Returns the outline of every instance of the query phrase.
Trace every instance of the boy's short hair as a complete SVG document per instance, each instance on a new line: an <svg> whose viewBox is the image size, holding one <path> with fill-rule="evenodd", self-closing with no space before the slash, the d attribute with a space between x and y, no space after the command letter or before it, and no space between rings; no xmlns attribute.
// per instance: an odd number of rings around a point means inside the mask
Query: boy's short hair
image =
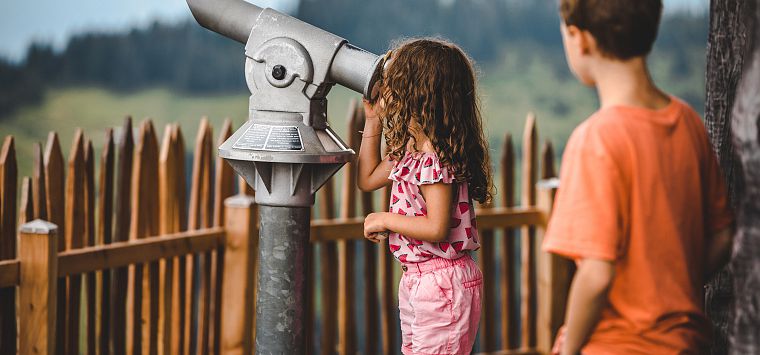
<svg viewBox="0 0 760 355"><path fill-rule="evenodd" d="M560 13L567 26L574 25L580 29L589 31L596 40L598 46L604 55L624 60L649 54L656 38L662 11L662 0L560 0Z"/></svg>

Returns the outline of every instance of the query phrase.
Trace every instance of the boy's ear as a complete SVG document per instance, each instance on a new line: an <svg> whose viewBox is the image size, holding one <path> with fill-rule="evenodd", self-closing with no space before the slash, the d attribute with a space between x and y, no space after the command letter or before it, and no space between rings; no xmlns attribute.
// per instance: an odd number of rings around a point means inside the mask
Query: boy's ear
<svg viewBox="0 0 760 355"><path fill-rule="evenodd" d="M597 45L597 42L594 36L590 32L585 30L581 30L579 34L581 38L581 50L584 55L594 54L599 52Z"/></svg>
<svg viewBox="0 0 760 355"><path fill-rule="evenodd" d="M596 41L592 34L588 30L583 30L574 25L568 25L567 28L568 37L573 41L574 45L578 47L579 51L582 55L587 55L596 49Z"/></svg>

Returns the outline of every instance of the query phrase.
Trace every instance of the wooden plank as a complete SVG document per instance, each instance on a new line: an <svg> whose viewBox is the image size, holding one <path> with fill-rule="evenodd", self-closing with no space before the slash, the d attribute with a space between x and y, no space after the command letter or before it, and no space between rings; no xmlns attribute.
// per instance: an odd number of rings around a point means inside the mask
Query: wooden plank
<svg viewBox="0 0 760 355"><path fill-rule="evenodd" d="M66 188L65 234L66 244L66 250L78 249L84 247L85 235L85 193L84 136L81 129L77 129L72 144L68 161L68 176ZM75 274L68 277L67 306L66 310L67 318L67 324L66 351L70 354L78 354L80 348L79 344L80 338L80 319L82 299L81 295L82 285L82 275Z"/></svg>
<svg viewBox="0 0 760 355"><path fill-rule="evenodd" d="M209 326L209 341L208 352L212 354L218 354L220 350L220 335L221 309L222 291L221 283L224 272L224 266L225 248L221 247L216 250L211 252L211 278L209 286L211 291L209 315L210 319ZM224 201L233 195L236 179L236 175L231 166L227 163L222 158L217 156L216 161L214 192L214 201L213 212L214 210L213 226L222 226L224 222ZM221 146L233 133L232 122L228 117L224 122L217 140L216 146Z"/></svg>
<svg viewBox="0 0 760 355"><path fill-rule="evenodd" d="M377 254L378 252L376 244L363 242L362 247L364 254L364 280L365 284L364 295L364 335L365 342L364 346L366 354L377 354L383 349L379 349L381 337L375 336L379 325L380 313L380 309L377 279L378 277ZM361 204L361 215L365 216L375 211L373 196L374 192L363 192L360 194ZM360 135L359 131L364 127L364 122L366 118L364 115L364 107L358 104L356 108L357 119L351 131L353 135ZM361 136L358 137L354 136L357 141L355 148L357 152L361 149Z"/></svg>
<svg viewBox="0 0 760 355"><path fill-rule="evenodd" d="M366 243L362 243L364 263L364 278L365 286L363 290L365 315L364 318L365 340L365 352L368 354L377 354L380 343L380 337L368 335L378 329L380 313L380 305L378 285L377 245L373 243ZM373 192L363 192L360 194L361 202L361 214L365 216L373 212L374 210ZM366 118L364 114L363 106L359 105L357 108L357 119L351 131L357 134L364 126ZM360 151L361 141L361 137L358 137L359 142L355 149L356 151Z"/></svg>
<svg viewBox="0 0 760 355"><path fill-rule="evenodd" d="M338 276L339 280L338 289L338 330L339 346L338 353L344 355L356 353L356 330L354 319L355 307L353 293L355 287L353 278L355 262L355 243L347 239L338 242ZM356 164L354 156L344 169L341 199L341 218L351 218L356 216ZM357 151L362 137L358 132L357 125L358 116L357 112L358 105L356 100L352 99L349 106L348 119L348 146Z"/></svg>
<svg viewBox="0 0 760 355"><path fill-rule="evenodd" d="M211 225L212 209L210 195L210 167L212 163L210 150L211 134L211 128L207 119L203 118L200 123L196 140L193 166L188 229L194 230ZM200 308L204 306L203 289L205 282L205 269L202 264L204 260L198 255L186 256L185 274L186 280L185 296L186 300L185 309L185 316L188 321L185 325L185 353L197 353L204 341L200 338L205 331L203 324L205 311ZM192 277L196 273L200 273L200 278Z"/></svg>
<svg viewBox="0 0 760 355"><path fill-rule="evenodd" d="M549 353L560 328L564 324L566 306L574 267L574 262L553 254L541 252L539 256L538 293L538 304L537 343L539 351ZM538 204L549 218L551 213L558 185L555 180L542 180L539 184ZM545 228L539 228L537 234L537 242L542 243Z"/></svg>
<svg viewBox="0 0 760 355"><path fill-rule="evenodd" d="M106 132L105 140L101 156L99 182L98 210L97 237L96 245L106 245L111 243L113 239L112 231L113 225L113 209L115 148L113 137L113 130L109 128ZM103 270L100 274L100 278L98 282L99 298L98 311L100 315L99 320L99 328L97 332L97 336L99 340L99 354L110 354L109 346L111 337L111 306L110 308L112 274L111 270Z"/></svg>
<svg viewBox="0 0 760 355"><path fill-rule="evenodd" d="M511 208L496 207L489 209L476 209L478 227L484 229L509 228L513 228L525 226L540 226L545 222L543 213L538 209L534 207L530 208ZM323 219L313 220L311 224L311 233L310 240L314 243L321 243L330 241L345 240L363 240L363 229L364 217L355 217L353 218Z"/></svg>
<svg viewBox="0 0 760 355"><path fill-rule="evenodd" d="M22 225L33 220L34 220L34 212L32 196L32 181L30 177L22 177L21 191L18 221L18 225Z"/></svg>
<svg viewBox="0 0 760 355"><path fill-rule="evenodd" d="M20 282L19 287L19 299L23 301L19 308L19 354L53 354L56 348L55 325L57 303L55 303L57 282L55 278L57 266L56 252L57 254L56 226L48 222L38 220L21 226L19 237Z"/></svg>
<svg viewBox="0 0 760 355"><path fill-rule="evenodd" d="M106 269L122 267L128 265L146 263L166 258L207 251L218 246L224 234L223 228L212 228L183 232L152 238L144 238L122 242L115 242L107 245L90 247L67 251L59 253L59 277Z"/></svg>
<svg viewBox="0 0 760 355"><path fill-rule="evenodd" d="M16 215L17 189L17 165L15 148L15 144L13 136L6 136L0 151L0 260L14 259L16 256L16 225L17 219Z"/></svg>
<svg viewBox="0 0 760 355"><path fill-rule="evenodd" d="M517 314L512 311L516 308L516 298L513 291L516 287L515 272L515 241L513 237L514 228L505 228L503 231L502 247L500 252L501 266L501 271L500 286L502 315L501 320L501 330L502 348L511 350L517 348L517 334L519 318ZM501 161L501 190L502 206L505 208L510 208L514 206L514 158L514 152L511 134L507 133L505 137Z"/></svg>
<svg viewBox="0 0 760 355"><path fill-rule="evenodd" d="M32 179L32 196L34 212L34 219L38 219L47 220L47 203L45 183L45 174L44 155L42 146L39 142L34 145L34 161Z"/></svg>
<svg viewBox="0 0 760 355"><path fill-rule="evenodd" d="M537 339L537 345L539 350L546 352L550 351L557 333L564 322L565 311L574 265L570 260L548 253L540 252L538 258L539 265L537 286L538 290ZM551 214L558 183L554 178L556 174L554 167L554 153L552 143L547 141L542 150L541 159L542 163L541 180L538 184L538 198L537 205L543 213L547 222ZM538 228L536 236L537 245L542 245L545 228Z"/></svg>
<svg viewBox="0 0 760 355"><path fill-rule="evenodd" d="M12 289L19 284L19 262L16 258L11 260L6 260L0 261L0 288L5 288L7 287ZM6 313L9 314L16 314L15 313ZM15 306L15 300L13 304ZM15 343L15 337L13 342Z"/></svg>
<svg viewBox="0 0 760 355"><path fill-rule="evenodd" d="M186 195L185 170L185 150L184 139L179 124L174 124L171 131L174 156L169 162L173 166L173 170L176 178L173 184L174 207L171 211L170 221L172 230L179 232L187 229L187 213L186 209L187 203ZM185 315L184 310L186 300L184 296L185 284L185 256L173 257L172 266L171 335L171 350L170 354L184 354L184 342L183 337L184 333Z"/></svg>
<svg viewBox="0 0 760 355"><path fill-rule="evenodd" d="M553 146L551 142L547 140L542 148L541 157L541 173L540 175L542 180L548 179L556 177L556 174L554 160L554 151Z"/></svg>
<svg viewBox="0 0 760 355"><path fill-rule="evenodd" d="M495 290L493 281L494 265L494 233L493 229L488 228L478 225L479 241L481 245L478 256L478 260L479 266L483 275L483 282L481 299L482 301L480 329L480 349L483 351L490 351L495 350L495 319ZM489 211L492 207L491 203L482 205L480 211Z"/></svg>
<svg viewBox="0 0 760 355"><path fill-rule="evenodd" d="M158 220L159 216L158 205L158 146L157 139L153 125L150 120L146 120L141 123L140 130L140 138L135 150L134 168L132 178L132 203L133 207L131 217L130 240L136 240L143 239L158 235ZM157 260L146 265L134 264L133 285L133 315L134 319L133 328L133 350L141 349L142 354L157 354L158 294L158 271L159 265Z"/></svg>
<svg viewBox="0 0 760 355"><path fill-rule="evenodd" d="M131 117L127 117L121 129L116 177L114 208L114 219L113 242L124 242L129 239L131 206L131 181L133 166L134 144L132 122ZM110 291L112 295L111 312L113 321L110 327L111 333L112 350L117 354L125 354L127 347L126 331L132 327L127 322L127 298L128 278L128 267L122 267L113 271L113 280Z"/></svg>
<svg viewBox="0 0 760 355"><path fill-rule="evenodd" d="M65 240L64 236L65 224L65 171L64 158L58 137L55 132L50 132L46 143L44 161L44 167L45 187L47 200L46 205L46 213L49 221L57 226L59 231L58 244L58 252L65 250ZM59 307L60 313L64 310ZM62 291L59 287L58 292Z"/></svg>
<svg viewBox="0 0 760 355"><path fill-rule="evenodd" d="M86 246L94 246L96 233L95 228L95 220L96 210L95 201L94 150L92 145L92 141L88 139L85 145L84 160L84 217L85 221L84 240ZM85 274L86 314L86 354L95 354L97 345L96 326L97 318L96 275L95 271Z"/></svg>
<svg viewBox="0 0 760 355"><path fill-rule="evenodd" d="M212 258L211 251L200 254L200 261L199 265L201 274L199 279L200 283L197 289L200 291L198 301L198 315L197 336L198 342L196 352L198 354L206 354L209 345L210 331L209 325L210 321L211 295L211 288ZM207 228L213 225L214 211L214 200L212 196L214 190L212 172L215 160L213 150L213 135L212 126L208 123L203 141L202 150L203 157L202 174L200 189L200 201L201 205L199 207L201 228Z"/></svg>
<svg viewBox="0 0 760 355"><path fill-rule="evenodd" d="M362 243L364 260L364 280L365 284L364 291L364 308L365 312L364 321L366 354L379 354L380 337L375 335L378 325L380 309L379 304L379 293L377 279L378 275L377 258L377 244L366 242ZM374 211L373 192L363 192L361 195L362 208L361 206L362 215L367 215Z"/></svg>
<svg viewBox="0 0 760 355"><path fill-rule="evenodd" d="M55 132L50 132L46 143L44 159L46 202L46 213L49 221L58 227L59 235L57 239L59 253L65 249L65 171L64 158L58 137ZM58 339L57 354L63 354L66 347L66 333L67 281L59 278L57 288L57 307L58 311L56 327L56 337Z"/></svg>
<svg viewBox="0 0 760 355"><path fill-rule="evenodd" d="M476 210L478 228L488 229L505 228L509 228L540 225L544 223L543 214L536 207L522 207L510 208L497 207L487 210Z"/></svg>
<svg viewBox="0 0 760 355"><path fill-rule="evenodd" d="M167 124L164 130L159 157L159 177L158 181L159 199L159 234L164 235L178 231L177 225L174 220L175 214L174 210L178 208L176 204L176 190L172 187L181 174L175 172L176 146L172 136L174 124ZM172 354L172 343L171 339L172 329L172 315L174 295L174 259L168 258L161 261L159 276L159 317L160 321L158 325L158 355Z"/></svg>
<svg viewBox="0 0 760 355"><path fill-rule="evenodd" d="M258 231L256 225L256 211L253 196L239 195L225 199L225 229L227 233L225 242L224 273L221 282L223 305L220 311L221 316L220 329L220 349L222 354L248 354L253 353L254 347L252 335L250 330L254 328L255 302L255 285L256 256L258 248Z"/></svg>
<svg viewBox="0 0 760 355"><path fill-rule="evenodd" d="M396 296L393 291L394 287L393 271L395 263L388 247L387 240L379 244L378 251L378 264L381 294L380 297L380 310L382 354L396 353L397 349L395 342L395 337L396 333L394 316L398 311L396 304ZM382 200L381 205L384 210L390 205L390 199L391 191L389 187L385 187L381 191Z"/></svg>
<svg viewBox="0 0 760 355"><path fill-rule="evenodd" d="M534 239L535 229L530 227L523 227L521 233L521 313L522 337L521 346L530 348L534 347L536 342L536 299L535 295L536 275L536 263L535 259L536 253L536 245ZM527 116L523 138L522 194L521 198L522 206L526 208L535 205L536 162L537 144L536 121L535 115L531 114Z"/></svg>
<svg viewBox="0 0 760 355"><path fill-rule="evenodd" d="M17 196L17 167L14 138L6 135L0 153L0 261L16 258L17 239L16 232L17 212L16 208ZM16 291L14 286L7 288L0 288L0 353L15 354L17 350L16 345L17 331L16 314Z"/></svg>
<svg viewBox="0 0 760 355"><path fill-rule="evenodd" d="M338 256L336 243L332 242L327 242L320 245L321 257L320 255L322 313L321 318L322 339L320 341L321 346L320 353L324 355L334 354L336 350L337 310L338 292L337 294L338 283L336 270L338 269L337 260ZM335 208L334 204L333 189L334 183L332 177L322 188L319 192L320 198L319 215L326 220L334 218L334 212ZM313 236L314 228L309 235Z"/></svg>

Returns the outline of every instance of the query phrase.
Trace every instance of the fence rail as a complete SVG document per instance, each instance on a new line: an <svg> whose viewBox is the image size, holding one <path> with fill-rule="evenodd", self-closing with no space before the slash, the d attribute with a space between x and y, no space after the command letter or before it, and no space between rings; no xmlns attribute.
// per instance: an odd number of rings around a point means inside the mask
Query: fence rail
<svg viewBox="0 0 760 355"><path fill-rule="evenodd" d="M32 176L18 179L14 138L6 137L0 151L0 353L117 354L169 354L250 353L254 346L255 292L258 240L256 207L250 189L214 152L214 147L232 135L232 123L227 119L215 141L209 121L201 120L191 159L186 159L185 142L179 125L166 125L160 144L151 120L144 120L135 131L129 117L120 129L108 130L99 158L83 131L77 131L66 161L56 133L50 132L45 146L35 144ZM476 208L482 247L475 255L484 274L483 315L477 349L488 354L546 354L562 320L572 264L538 251L556 187L544 182L537 187L537 176L547 180L555 175L552 146L546 143L538 163L536 121L532 114L526 121L523 143L521 205L515 202L515 158L511 135L506 134L499 164L499 195L493 204ZM389 192L363 193L356 190L354 162L345 167L341 181L332 178L318 194L308 251L307 312L307 343L311 354L395 353L400 349L395 290L400 272L386 246L363 242L363 216L388 204ZM358 151L364 112L354 101L349 108L347 143ZM340 184L340 200L336 202L336 183ZM190 172L189 186L185 181L186 171Z"/></svg>

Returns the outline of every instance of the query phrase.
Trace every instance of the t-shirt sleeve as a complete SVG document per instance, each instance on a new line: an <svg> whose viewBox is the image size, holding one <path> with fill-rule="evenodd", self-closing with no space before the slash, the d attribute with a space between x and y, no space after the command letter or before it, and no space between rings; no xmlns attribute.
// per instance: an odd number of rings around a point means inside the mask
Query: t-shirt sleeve
<svg viewBox="0 0 760 355"><path fill-rule="evenodd" d="M543 244L544 250L574 259L592 258L613 261L622 256L626 247L625 220L627 204L627 190L617 165L601 140L582 134L570 139L563 160L563 165L560 175L560 185L557 193L551 218L548 225Z"/></svg>
<svg viewBox="0 0 760 355"><path fill-rule="evenodd" d="M705 184L707 188L706 221L708 236L711 236L733 224L734 218L728 199L725 181L715 155L712 149L708 149L706 180Z"/></svg>

